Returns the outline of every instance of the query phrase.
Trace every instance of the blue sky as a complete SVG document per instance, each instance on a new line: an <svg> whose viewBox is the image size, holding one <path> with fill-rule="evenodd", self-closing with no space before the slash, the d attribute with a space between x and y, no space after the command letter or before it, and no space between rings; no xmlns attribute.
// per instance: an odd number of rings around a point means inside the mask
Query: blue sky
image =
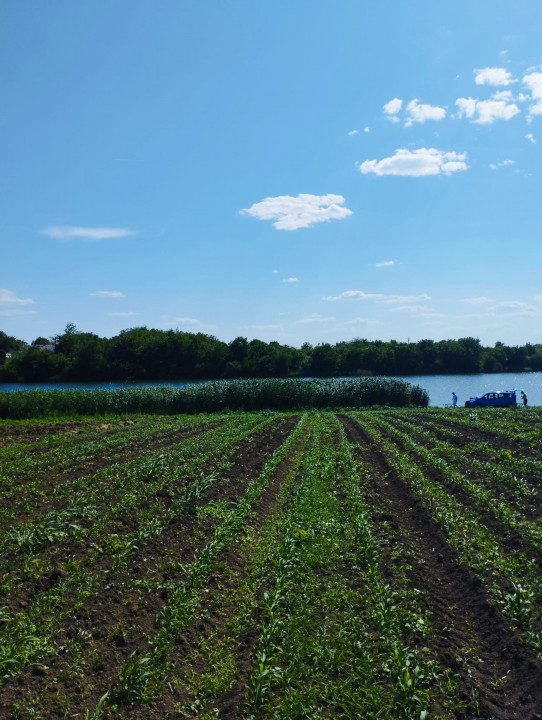
<svg viewBox="0 0 542 720"><path fill-rule="evenodd" d="M227 342L239 335L295 345L362 338L408 340L478 337L483 344L542 342L541 222L542 210L542 4L521 0L457 0L450 4L413 0L352 1L186 0L7 0L0 11L0 78L3 101L0 116L0 329L27 341L60 333L67 324L108 337L135 326L209 333Z"/></svg>

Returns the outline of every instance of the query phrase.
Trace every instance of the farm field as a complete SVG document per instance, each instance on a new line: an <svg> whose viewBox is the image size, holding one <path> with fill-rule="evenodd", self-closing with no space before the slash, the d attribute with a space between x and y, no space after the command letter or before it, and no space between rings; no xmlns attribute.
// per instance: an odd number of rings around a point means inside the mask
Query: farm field
<svg viewBox="0 0 542 720"><path fill-rule="evenodd" d="M60 718L154 720L169 718L273 719L368 718L536 720L542 718L542 409L458 410L426 409L225 413L185 415L144 415L0 421L0 719Z"/></svg>

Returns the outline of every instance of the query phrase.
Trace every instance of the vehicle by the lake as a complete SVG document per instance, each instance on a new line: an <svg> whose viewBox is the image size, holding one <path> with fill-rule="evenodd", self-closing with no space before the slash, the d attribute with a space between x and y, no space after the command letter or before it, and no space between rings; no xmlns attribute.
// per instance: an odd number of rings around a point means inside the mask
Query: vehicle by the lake
<svg viewBox="0 0 542 720"><path fill-rule="evenodd" d="M472 397L465 402L465 407L469 408L478 407L513 407L517 405L516 390L510 390L508 391L498 391L485 393L484 395L477 397Z"/></svg>

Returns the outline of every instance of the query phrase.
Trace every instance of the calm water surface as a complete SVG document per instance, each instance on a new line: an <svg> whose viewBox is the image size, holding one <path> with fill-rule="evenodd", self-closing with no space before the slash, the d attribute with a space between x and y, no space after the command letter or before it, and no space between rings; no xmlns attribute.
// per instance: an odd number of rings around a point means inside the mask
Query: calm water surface
<svg viewBox="0 0 542 720"><path fill-rule="evenodd" d="M400 378L419 385L429 392L430 406L436 407L451 404L453 391L458 395L458 406L464 406L464 402L472 396L480 395L486 392L500 390L524 389L528 397L530 406L542 406L542 372L526 372L522 373L508 373L494 374L417 376ZM173 381L152 383L148 382L126 384L122 383L76 383L42 384L32 385L28 384L0 383L0 391L10 391L34 389L85 389L90 390L98 388L113 389L131 387L154 386L165 385L173 387L180 387L198 383Z"/></svg>

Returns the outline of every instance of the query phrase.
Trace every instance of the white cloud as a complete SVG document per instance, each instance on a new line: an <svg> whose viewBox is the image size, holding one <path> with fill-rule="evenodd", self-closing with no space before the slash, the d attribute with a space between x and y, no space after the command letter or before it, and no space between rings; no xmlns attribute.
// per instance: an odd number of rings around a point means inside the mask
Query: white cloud
<svg viewBox="0 0 542 720"><path fill-rule="evenodd" d="M4 316L25 315L36 314L36 311L32 310L24 310L17 308L11 308L7 309L0 309L0 316Z"/></svg>
<svg viewBox="0 0 542 720"><path fill-rule="evenodd" d="M508 316L539 316L542 314L542 310L522 301L502 301L488 308L488 314L495 316L505 315Z"/></svg>
<svg viewBox="0 0 542 720"><path fill-rule="evenodd" d="M35 301L30 298L20 298L12 291L5 289L0 288L0 305L21 306L35 304Z"/></svg>
<svg viewBox="0 0 542 720"><path fill-rule="evenodd" d="M406 105L406 110L408 117L404 125L408 127L415 123L423 123L427 120L442 120L446 115L446 109L438 106L433 106L426 104L419 104L417 97Z"/></svg>
<svg viewBox="0 0 542 720"><path fill-rule="evenodd" d="M280 230L293 230L309 227L319 222L323 222L335 219L342 219L352 214L351 210L343 206L346 199L339 195L329 194L321 196L308 194L300 194L296 197L288 196L268 197L246 209L240 210L241 214L247 214L261 220L275 220L273 226Z"/></svg>
<svg viewBox="0 0 542 720"><path fill-rule="evenodd" d="M370 325L377 324L377 322L368 318L361 317L357 317L342 323L346 326L365 325Z"/></svg>
<svg viewBox="0 0 542 720"><path fill-rule="evenodd" d="M118 291L113 291L99 290L101 291L96 291L89 294L91 296L105 298L121 298L126 296L122 292Z"/></svg>
<svg viewBox="0 0 542 720"><path fill-rule="evenodd" d="M475 83L479 85L506 86L516 81L512 78L512 74L504 68L490 67L486 67L486 68L475 70Z"/></svg>
<svg viewBox="0 0 542 720"><path fill-rule="evenodd" d="M481 124L490 124L498 119L509 120L520 112L516 104L508 102L504 100L486 100L477 102L476 107L478 115L474 122Z"/></svg>
<svg viewBox="0 0 542 720"><path fill-rule="evenodd" d="M107 313L108 316L113 317L128 317L138 315L138 313L136 312L130 311L122 312L118 311L120 312L111 312Z"/></svg>
<svg viewBox="0 0 542 720"><path fill-rule="evenodd" d="M357 130L352 130L348 132L349 137L350 136L353 136L359 134L359 131Z"/></svg>
<svg viewBox="0 0 542 720"><path fill-rule="evenodd" d="M367 127L364 127L364 131L365 133L369 133L370 131L370 130L369 126L365 126Z"/></svg>
<svg viewBox="0 0 542 720"><path fill-rule="evenodd" d="M455 103L458 108L458 118L462 117L473 118L473 122L480 124L490 124L498 119L509 120L520 112L516 104L504 99L477 100L479 99L467 98L458 98Z"/></svg>
<svg viewBox="0 0 542 720"><path fill-rule="evenodd" d="M476 106L477 100L469 97L470 98L458 98L455 103L458 108L458 115L460 118L464 116L471 118L475 114L476 110Z"/></svg>
<svg viewBox="0 0 542 720"><path fill-rule="evenodd" d="M259 332L283 332L284 328L282 324L271 324L267 325L247 325L243 326L243 329L248 330L253 330Z"/></svg>
<svg viewBox="0 0 542 720"><path fill-rule="evenodd" d="M397 114L400 110L402 106L402 99L394 98L384 105L383 108L384 113L392 115Z"/></svg>
<svg viewBox="0 0 542 720"><path fill-rule="evenodd" d="M291 278L283 279L282 282L285 283L295 283L299 282L298 278L294 277L289 277Z"/></svg>
<svg viewBox="0 0 542 720"><path fill-rule="evenodd" d="M394 265L396 261L394 260L390 260L388 261L381 261L375 264L375 267L387 267L392 266Z"/></svg>
<svg viewBox="0 0 542 720"><path fill-rule="evenodd" d="M171 322L175 322L176 324L191 325L199 325L202 323L197 319L189 317L178 317L168 321Z"/></svg>
<svg viewBox="0 0 542 720"><path fill-rule="evenodd" d="M382 303L412 303L431 300L430 296L425 293L416 296L390 295L379 293L366 293L360 290L348 290L337 296L324 296L322 299L326 301L353 300L373 300Z"/></svg>
<svg viewBox="0 0 542 720"><path fill-rule="evenodd" d="M505 90L503 91L498 91L494 93L493 93L491 97L496 100L500 100L511 101L515 98L510 90ZM520 99L523 99L523 96L519 95Z"/></svg>
<svg viewBox="0 0 542 720"><path fill-rule="evenodd" d="M360 170L363 174L372 173L381 176L390 175L418 177L422 176L444 174L449 175L454 172L468 169L466 158L466 153L442 152L433 148L429 149L422 148L412 151L405 149L397 149L394 156L379 160L367 160L361 164Z"/></svg>
<svg viewBox="0 0 542 720"><path fill-rule="evenodd" d="M390 121L399 122L397 115L401 109L403 102L401 99L395 98L386 103L383 107L383 111Z"/></svg>
<svg viewBox="0 0 542 720"><path fill-rule="evenodd" d="M488 303L493 302L491 298L489 298L482 296L483 297L468 298L462 299L461 302L468 304L475 305L479 305Z"/></svg>
<svg viewBox="0 0 542 720"><path fill-rule="evenodd" d="M529 133L525 135L525 138L529 140L532 144L536 144L537 142L532 133Z"/></svg>
<svg viewBox="0 0 542 720"><path fill-rule="evenodd" d="M297 320L295 324L321 323L335 322L337 318L333 317L325 317L317 313L313 313L307 317L299 320Z"/></svg>
<svg viewBox="0 0 542 720"><path fill-rule="evenodd" d="M198 332L214 330L216 326L212 325L206 325L196 318L183 316L183 317L167 315L163 315L162 319L164 327L174 328L178 328L181 326L188 326Z"/></svg>
<svg viewBox="0 0 542 720"><path fill-rule="evenodd" d="M496 163L490 163L489 167L494 170L498 169L499 167L503 167L512 165L516 164L514 160L506 160Z"/></svg>
<svg viewBox="0 0 542 720"><path fill-rule="evenodd" d="M94 240L111 239L129 236L134 232L126 228L120 228L100 227L90 228L67 226L52 227L46 228L41 232L51 238L63 240L81 239L88 240Z"/></svg>
<svg viewBox="0 0 542 720"><path fill-rule="evenodd" d="M532 116L541 115L542 113L542 72L533 72L523 77L523 82L530 90L533 103L529 109L528 117L528 121L532 120Z"/></svg>
<svg viewBox="0 0 542 720"><path fill-rule="evenodd" d="M408 313L426 316L438 316L439 314L433 312L432 308L427 306L419 305L404 305L391 308L391 312L406 312Z"/></svg>

